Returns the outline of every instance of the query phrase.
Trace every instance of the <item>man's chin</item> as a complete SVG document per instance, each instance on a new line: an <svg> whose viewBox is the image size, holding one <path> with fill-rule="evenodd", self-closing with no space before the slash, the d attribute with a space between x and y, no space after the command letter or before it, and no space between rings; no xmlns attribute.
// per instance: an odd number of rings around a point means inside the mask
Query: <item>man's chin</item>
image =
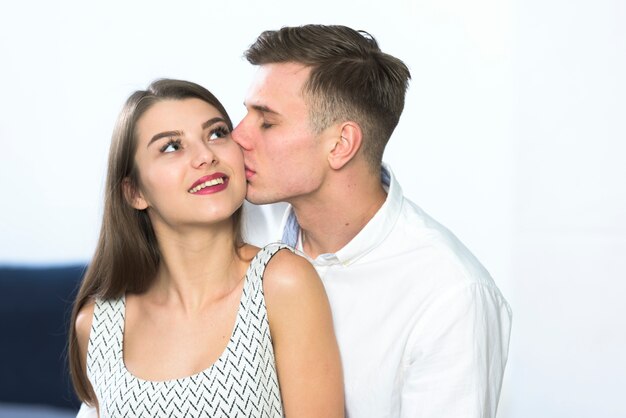
<svg viewBox="0 0 626 418"><path fill-rule="evenodd" d="M264 197L254 193L250 193L249 190L246 196L246 201L247 201L252 204L257 205L263 205L268 204L275 203L278 201L265 198Z"/></svg>

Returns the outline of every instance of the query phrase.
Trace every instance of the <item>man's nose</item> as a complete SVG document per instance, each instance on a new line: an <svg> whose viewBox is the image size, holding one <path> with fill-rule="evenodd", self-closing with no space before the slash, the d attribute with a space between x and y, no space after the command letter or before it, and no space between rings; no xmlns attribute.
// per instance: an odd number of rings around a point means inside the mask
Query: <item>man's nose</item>
<svg viewBox="0 0 626 418"><path fill-rule="evenodd" d="M242 148L246 150L250 150L250 145L249 136L247 132L246 123L245 117L234 129L232 133L232 139Z"/></svg>

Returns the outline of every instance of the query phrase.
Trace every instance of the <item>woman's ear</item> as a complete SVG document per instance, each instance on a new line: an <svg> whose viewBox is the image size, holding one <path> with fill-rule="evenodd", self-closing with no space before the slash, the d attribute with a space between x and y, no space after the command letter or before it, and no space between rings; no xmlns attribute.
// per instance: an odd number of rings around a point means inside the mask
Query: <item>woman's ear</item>
<svg viewBox="0 0 626 418"><path fill-rule="evenodd" d="M148 208L148 204L138 189L128 177L125 177L122 183L123 190L127 203L137 210L144 210Z"/></svg>
<svg viewBox="0 0 626 418"><path fill-rule="evenodd" d="M343 123L340 127L340 135L335 144L328 157L330 165L333 169L340 169L354 158L361 146L362 142L362 132L360 126L354 122L349 121Z"/></svg>

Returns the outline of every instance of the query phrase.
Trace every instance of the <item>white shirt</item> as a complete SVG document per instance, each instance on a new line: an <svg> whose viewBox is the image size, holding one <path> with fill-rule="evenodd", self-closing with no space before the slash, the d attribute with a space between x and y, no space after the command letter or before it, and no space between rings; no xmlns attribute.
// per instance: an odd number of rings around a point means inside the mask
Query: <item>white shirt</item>
<svg viewBox="0 0 626 418"><path fill-rule="evenodd" d="M404 196L389 167L385 165L383 169L383 182L389 192L385 203L359 234L335 254L323 254L311 261L321 277L329 298L344 370L347 415L352 418L415 417L451 417L476 418L495 417L507 357L511 322L511 310L487 271L457 238ZM289 207L283 220L283 242L296 246L299 229L294 213Z"/></svg>
<svg viewBox="0 0 626 418"><path fill-rule="evenodd" d="M329 298L344 371L347 416L351 418L427 418L488 418L495 417L507 357L511 324L511 310L487 271L453 234L435 221L404 196L389 167L384 164L382 178L388 194L384 204L358 235L337 253L320 255L312 262L322 279ZM294 247L297 243L299 229L293 211L287 207L281 229L284 242ZM248 237L263 216L253 210L248 212ZM95 410L82 410L78 418L95 417ZM252 241L260 241L257 233Z"/></svg>

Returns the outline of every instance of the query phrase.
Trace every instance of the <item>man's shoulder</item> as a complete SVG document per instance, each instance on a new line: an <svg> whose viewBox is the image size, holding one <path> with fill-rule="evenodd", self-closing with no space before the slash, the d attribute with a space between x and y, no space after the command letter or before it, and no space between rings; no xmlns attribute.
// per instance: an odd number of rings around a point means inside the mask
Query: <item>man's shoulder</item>
<svg viewBox="0 0 626 418"><path fill-rule="evenodd" d="M266 243L275 241L281 239L280 228L288 204L284 203L279 203L264 205L255 205L245 201L243 207L243 227L244 241L259 247L263 247Z"/></svg>
<svg viewBox="0 0 626 418"><path fill-rule="evenodd" d="M393 252L414 268L418 276L429 276L438 281L440 285L458 285L476 283L492 286L493 280L487 270L475 256L461 241L455 234L428 214L408 198L404 197L398 219L388 236L381 251L386 253ZM390 262L395 258L389 257Z"/></svg>

